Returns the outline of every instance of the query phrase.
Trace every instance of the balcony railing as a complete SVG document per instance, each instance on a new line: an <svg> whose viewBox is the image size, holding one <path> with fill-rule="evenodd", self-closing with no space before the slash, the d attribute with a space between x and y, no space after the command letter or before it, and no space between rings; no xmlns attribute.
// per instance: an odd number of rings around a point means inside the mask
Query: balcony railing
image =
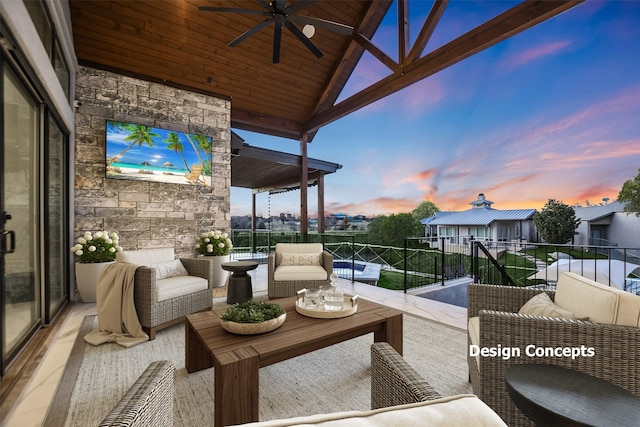
<svg viewBox="0 0 640 427"><path fill-rule="evenodd" d="M558 277L557 271L572 271L611 286L615 286L633 293L640 293L640 249L609 246L555 245L529 243L521 240L498 242L476 239L470 236L457 236L453 238L421 238L405 239L404 247L393 247L356 242L357 236L352 234L308 233L234 230L232 234L234 259L253 259L264 262L277 243L292 243L313 242L322 243L325 249L339 262L334 270L342 277L357 281L356 263L377 264L383 276L401 284L397 289L407 290L435 285L446 285L457 279L465 278L478 283L524 286L554 287ZM351 268L347 268L347 263L351 263Z"/></svg>

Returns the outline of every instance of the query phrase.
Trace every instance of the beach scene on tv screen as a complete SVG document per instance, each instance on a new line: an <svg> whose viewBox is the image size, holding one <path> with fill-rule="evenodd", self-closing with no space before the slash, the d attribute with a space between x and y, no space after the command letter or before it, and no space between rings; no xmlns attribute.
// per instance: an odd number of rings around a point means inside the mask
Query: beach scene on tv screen
<svg viewBox="0 0 640 427"><path fill-rule="evenodd" d="M147 181L204 186L211 186L211 160L212 138L208 136L188 133L124 122L106 120L106 173L108 178Z"/></svg>

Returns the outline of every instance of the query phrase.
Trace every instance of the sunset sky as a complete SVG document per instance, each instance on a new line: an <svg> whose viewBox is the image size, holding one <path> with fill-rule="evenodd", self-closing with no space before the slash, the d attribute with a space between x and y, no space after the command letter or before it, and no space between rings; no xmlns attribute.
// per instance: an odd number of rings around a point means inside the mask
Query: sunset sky
<svg viewBox="0 0 640 427"><path fill-rule="evenodd" d="M568 204L602 203L603 198L615 199L624 181L635 177L640 167L640 1L589 1L463 61L400 92L364 108L321 129L308 147L308 156L341 164L343 168L325 178L325 212L373 215L409 212L424 200L433 201L441 210L466 210L482 191L497 209L541 208L550 197ZM449 3L426 51L435 49L515 4L503 1L453 1ZM345 89L342 99L386 76L387 68L366 53ZM299 215L300 195L298 191L269 196L265 193L257 196L257 212L265 216L288 212ZM298 154L299 142L235 130L248 144ZM372 40L392 57L396 57L395 8L393 4L389 15ZM242 215L251 213L251 190L231 188L231 215ZM429 1L411 2L411 30L414 38L431 6ZM309 188L309 216L316 216L316 188Z"/></svg>

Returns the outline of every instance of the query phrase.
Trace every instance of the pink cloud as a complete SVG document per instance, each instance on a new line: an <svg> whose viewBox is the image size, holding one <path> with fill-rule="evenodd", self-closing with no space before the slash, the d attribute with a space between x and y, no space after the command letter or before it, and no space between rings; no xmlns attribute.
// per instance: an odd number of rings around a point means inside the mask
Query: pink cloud
<svg viewBox="0 0 640 427"><path fill-rule="evenodd" d="M410 198L379 197L379 198L370 199L359 203L351 203L345 204L333 203L326 206L325 210L328 212L355 212L369 216L382 215L386 215L410 212L418 206L420 202Z"/></svg>
<svg viewBox="0 0 640 427"><path fill-rule="evenodd" d="M562 50L572 43L569 41L559 41L557 42L547 43L523 51L506 59L502 62L501 67L509 71L522 66L530 62L555 53Z"/></svg>
<svg viewBox="0 0 640 427"><path fill-rule="evenodd" d="M402 182L406 182L410 183L419 184L426 180L429 180L437 174L437 170L433 169L428 169L405 177L399 180Z"/></svg>

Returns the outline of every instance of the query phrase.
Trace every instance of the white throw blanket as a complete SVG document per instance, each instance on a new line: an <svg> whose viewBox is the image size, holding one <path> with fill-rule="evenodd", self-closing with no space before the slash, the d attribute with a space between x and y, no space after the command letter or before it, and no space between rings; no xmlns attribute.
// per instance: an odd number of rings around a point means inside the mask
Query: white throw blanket
<svg viewBox="0 0 640 427"><path fill-rule="evenodd" d="M98 345L108 342L115 342L125 347L130 347L149 340L148 335L143 331L138 318L134 302L134 276L138 266L130 263L117 262L104 268L99 277L96 292L98 323L98 330L91 332L84 336L86 342L93 345Z"/></svg>

